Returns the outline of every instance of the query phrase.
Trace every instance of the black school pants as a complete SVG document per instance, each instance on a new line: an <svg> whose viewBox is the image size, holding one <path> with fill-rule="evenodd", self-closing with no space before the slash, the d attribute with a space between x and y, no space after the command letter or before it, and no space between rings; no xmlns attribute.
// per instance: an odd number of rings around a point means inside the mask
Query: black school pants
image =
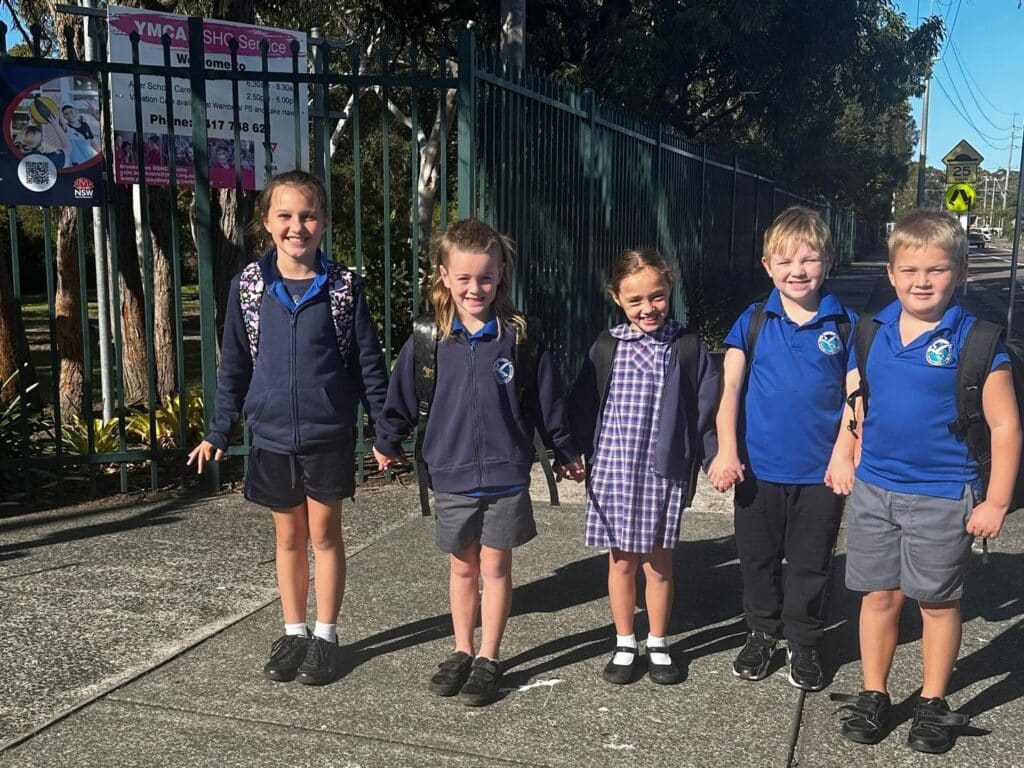
<svg viewBox="0 0 1024 768"><path fill-rule="evenodd" d="M823 629L824 596L829 575L830 563L843 512L845 497L835 494L823 484L779 484L748 477L735 491L735 535L744 589L743 603L748 626L776 638L783 638L798 645L813 646L819 642Z"/></svg>

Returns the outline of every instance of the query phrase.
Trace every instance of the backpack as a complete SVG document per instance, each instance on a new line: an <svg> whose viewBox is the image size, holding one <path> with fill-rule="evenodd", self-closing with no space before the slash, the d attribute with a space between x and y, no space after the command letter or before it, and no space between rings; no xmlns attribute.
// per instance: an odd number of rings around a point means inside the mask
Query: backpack
<svg viewBox="0 0 1024 768"><path fill-rule="evenodd" d="M684 374L682 384L690 389L683 398L686 408L687 427L690 433L690 444L696 447L699 443L697 428L699 416L697 411L699 384L699 363L700 339L698 333L682 327L673 340L673 345ZM599 407L599 413L603 410L607 397L612 368L618 341L608 330L603 330L596 339L592 355L592 360L594 365ZM691 463L687 494L683 506L690 506L695 494L700 462L695 460Z"/></svg>
<svg viewBox="0 0 1024 768"><path fill-rule="evenodd" d="M949 431L960 441L965 442L970 456L977 461L983 489L987 490L991 469L991 434L983 413L982 396L985 381L990 371L998 343L1002 341L1010 359L1010 364L1019 417L1024 425L1024 350L1016 343L1006 342L1004 329L996 324L978 319L967 333L961 353L957 373L956 388L957 418L948 425ZM861 382L859 389L849 395L848 402L853 409L858 396L862 401L863 413L867 415L869 392L866 365L871 345L880 326L871 315L863 315L854 328L854 341L857 364ZM1024 506L1024 462L1018 465L1009 513ZM848 427L855 435L857 423L855 414Z"/></svg>
<svg viewBox="0 0 1024 768"><path fill-rule="evenodd" d="M426 427L436 387L437 347L439 336L435 315L428 313L416 317L413 322L414 381L417 404L417 418L414 453L414 457L419 493L421 512L424 516L430 516L428 472L422 456L422 449ZM536 336L525 333L521 338L518 328L513 323L512 330L516 334L513 357L517 396L524 411L528 408L528 394L535 383L539 353L539 345ZM546 448L536 431L534 437L534 446L544 471L549 490L552 506L559 506L559 500L553 472ZM527 327L538 322L527 320Z"/></svg>
<svg viewBox="0 0 1024 768"><path fill-rule="evenodd" d="M765 307L767 302L762 301L756 304L750 320L745 338L745 346L746 369L748 376L753 361L753 357L759 336L765 323L766 317ZM846 349L851 333L851 325L849 316L844 309L843 316L836 320L838 332Z"/></svg>
<svg viewBox="0 0 1024 768"><path fill-rule="evenodd" d="M329 298L337 345L343 361L348 361L354 322L354 274L341 263L330 261L327 268L327 283L329 287ZM258 260L246 266L239 275L239 298L243 321L248 339L251 358L254 366L257 359L260 328L260 309L266 286Z"/></svg>

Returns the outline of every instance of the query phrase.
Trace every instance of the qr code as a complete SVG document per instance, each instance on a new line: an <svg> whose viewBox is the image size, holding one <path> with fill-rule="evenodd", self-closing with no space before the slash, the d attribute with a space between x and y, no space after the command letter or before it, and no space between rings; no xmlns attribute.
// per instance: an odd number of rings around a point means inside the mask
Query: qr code
<svg viewBox="0 0 1024 768"><path fill-rule="evenodd" d="M51 164L44 161L28 161L24 163L25 180L28 185L48 185L50 181L50 172Z"/></svg>

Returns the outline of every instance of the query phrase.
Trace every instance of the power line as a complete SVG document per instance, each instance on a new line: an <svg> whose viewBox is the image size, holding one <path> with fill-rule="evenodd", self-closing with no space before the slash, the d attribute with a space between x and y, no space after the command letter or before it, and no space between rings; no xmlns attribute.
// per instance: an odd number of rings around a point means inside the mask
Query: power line
<svg viewBox="0 0 1024 768"><path fill-rule="evenodd" d="M978 100L973 88L968 80L964 67L958 55L954 44L951 50L962 75L969 94L977 107L979 112L986 121L996 130L1002 132L1006 132L1010 130L1009 126L1004 127L996 125L988 116L985 109Z"/></svg>
<svg viewBox="0 0 1024 768"><path fill-rule="evenodd" d="M964 63L963 68L967 77L973 84L984 101L997 112L1006 116L1012 116L1013 113L1003 110L998 107L986 96L984 91L970 72L969 68ZM955 56L958 62L962 61L957 54L959 52L954 40L950 42Z"/></svg>
<svg viewBox="0 0 1024 768"><path fill-rule="evenodd" d="M980 130L967 114L965 114L949 94L949 93L937 76L934 79L952 107L968 125L975 130L988 146L997 151L1004 151L1008 150L1008 146L1001 146L996 144L997 139L992 138Z"/></svg>

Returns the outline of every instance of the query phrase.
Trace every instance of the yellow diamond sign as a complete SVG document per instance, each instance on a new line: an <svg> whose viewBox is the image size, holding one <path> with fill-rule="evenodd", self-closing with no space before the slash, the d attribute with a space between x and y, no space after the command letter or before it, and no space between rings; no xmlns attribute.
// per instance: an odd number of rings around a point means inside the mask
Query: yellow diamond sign
<svg viewBox="0 0 1024 768"><path fill-rule="evenodd" d="M969 184L963 183L959 183L949 187L945 195L945 206L950 212L957 213L968 213L972 206L975 198L975 191Z"/></svg>

